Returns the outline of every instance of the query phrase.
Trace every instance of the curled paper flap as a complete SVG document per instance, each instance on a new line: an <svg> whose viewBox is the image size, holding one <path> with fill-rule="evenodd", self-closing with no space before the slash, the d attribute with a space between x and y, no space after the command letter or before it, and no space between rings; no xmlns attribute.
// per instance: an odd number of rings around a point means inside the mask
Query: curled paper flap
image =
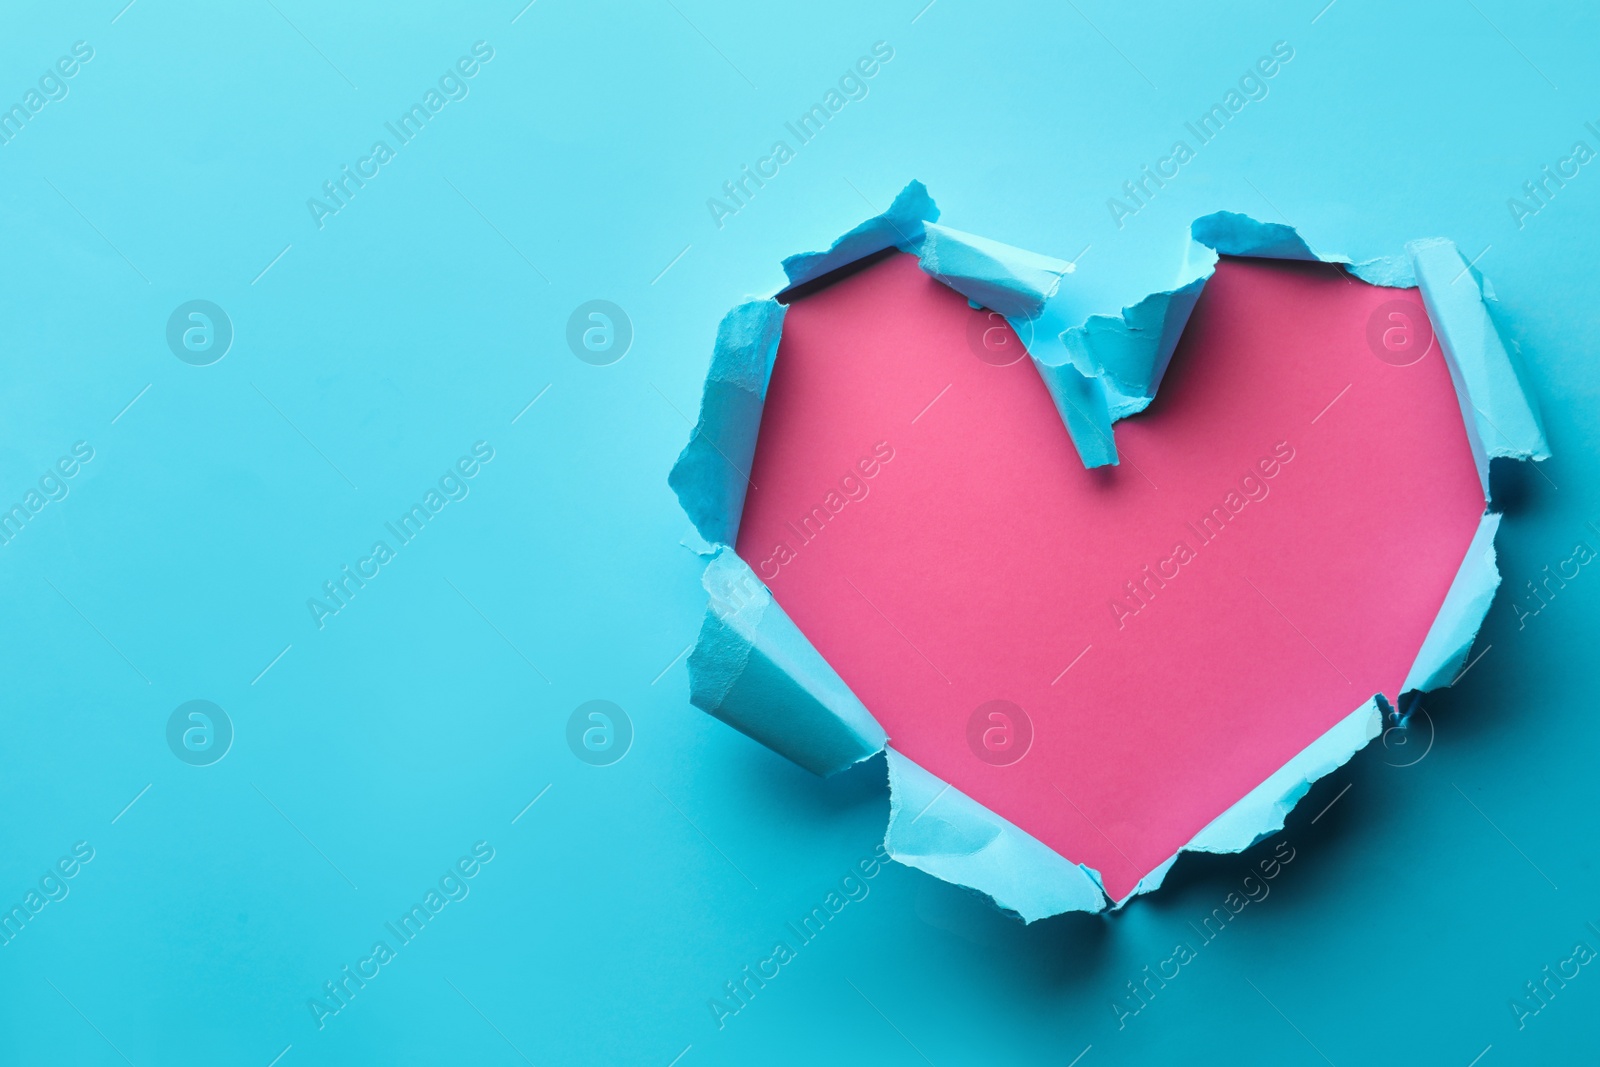
<svg viewBox="0 0 1600 1067"><path fill-rule="evenodd" d="M1082 325L1063 332L1061 340L1074 365L1084 376L1101 380L1106 387L1107 408L1113 420L1144 410L1154 397L1183 330L1207 280L1203 276L1173 290L1150 295L1132 306L1122 309L1120 316L1092 316Z"/></svg>
<svg viewBox="0 0 1600 1067"><path fill-rule="evenodd" d="M1114 903L1113 910L1119 910L1132 898L1158 889L1182 853L1181 849L1139 880L1129 895Z"/></svg>
<svg viewBox="0 0 1600 1067"><path fill-rule="evenodd" d="M921 182L913 180L896 197L887 211L862 223L837 239L826 251L801 253L784 258L782 265L792 287L798 286L888 248L895 247L905 250L923 237L924 223L936 222L940 211Z"/></svg>
<svg viewBox="0 0 1600 1067"><path fill-rule="evenodd" d="M1075 269L1071 263L931 223L918 252L920 269L967 297L973 304L993 310L1011 319L1030 320L1039 317L1047 300L1057 292L1063 277Z"/></svg>
<svg viewBox="0 0 1600 1067"><path fill-rule="evenodd" d="M1045 364L1035 357L1034 366L1044 380L1047 390L1084 466L1089 469L1110 465L1117 465L1119 461L1112 429L1114 420L1106 386L1102 381L1081 371L1073 363Z"/></svg>
<svg viewBox="0 0 1600 1067"><path fill-rule="evenodd" d="M1283 828L1286 815L1309 790L1311 784L1340 767L1382 732L1382 712L1376 695L1328 730L1211 822L1186 845L1184 851L1231 853L1242 851Z"/></svg>
<svg viewBox="0 0 1600 1067"><path fill-rule="evenodd" d="M706 542L734 544L743 508L762 412L787 308L771 299L744 303L730 310L719 325L716 343L703 390L699 419L667 479L688 516Z"/></svg>
<svg viewBox="0 0 1600 1067"><path fill-rule="evenodd" d="M1356 263L1339 253L1318 254L1293 227L1275 223L1262 223L1244 214L1222 211L1197 219L1191 226L1191 234L1194 240L1222 255L1331 263L1341 266L1357 277L1373 285L1405 288L1417 285L1409 259L1404 256L1384 257Z"/></svg>
<svg viewBox="0 0 1600 1067"><path fill-rule="evenodd" d="M1086 468L1118 464L1112 426L1117 420L1145 409L1153 399L1184 328L1216 261L1214 254L1201 266L1202 275L1172 290L1150 295L1115 316L1094 315L1078 325L1035 343L1029 351Z"/></svg>
<svg viewBox="0 0 1600 1067"><path fill-rule="evenodd" d="M1306 747L1200 831L1179 852L1142 878L1128 895L1113 905L1118 910L1133 898L1159 888L1170 869L1184 852L1238 853L1283 829L1287 815L1309 791L1312 784L1348 762L1355 754L1383 732L1380 698L1376 695Z"/></svg>
<svg viewBox="0 0 1600 1067"><path fill-rule="evenodd" d="M894 859L942 879L984 893L1001 909L1028 922L1069 911L1101 912L1107 904L1098 871L1072 862L891 748L886 749L892 805L884 846Z"/></svg>
<svg viewBox="0 0 1600 1067"><path fill-rule="evenodd" d="M1093 315L1081 321L1069 316L1060 279L1072 270L1072 264L936 225L929 226L918 256L923 270L978 304L1003 314L1024 343L1086 468L1118 464L1113 423L1145 409L1155 396L1174 351L1219 254L1336 263L1371 284L1403 287L1414 284L1410 262L1401 256L1354 263L1340 254L1317 254L1292 226L1258 221L1239 213L1219 212L1194 221L1190 234L1208 252L1187 268L1185 279L1172 289L1148 295L1115 315Z"/></svg>
<svg viewBox="0 0 1600 1067"><path fill-rule="evenodd" d="M1451 373L1486 499L1489 495L1489 462L1494 456L1536 461L1551 458L1538 409L1526 388L1518 360L1499 335L1489 309L1492 290L1486 291L1482 278L1461 255L1453 242L1437 238L1410 242L1407 246L1427 312Z"/></svg>
<svg viewBox="0 0 1600 1067"><path fill-rule="evenodd" d="M1500 525L1501 514L1486 512L1413 665L1407 675L1402 691L1428 691L1451 685L1462 667L1488 611L1501 580L1496 563L1494 540Z"/></svg>
<svg viewBox="0 0 1600 1067"><path fill-rule="evenodd" d="M883 750L887 737L881 727L740 558L724 547L710 561L701 580L711 600L700 633L688 662L692 703L750 737L814 773L827 777Z"/></svg>
<svg viewBox="0 0 1600 1067"><path fill-rule="evenodd" d="M1066 319L1063 297L1058 292L1046 301L1041 314L1032 322L1009 317L1018 337L1031 338L1027 347L1086 468L1118 463L1112 426L1119 420L1144 410L1154 399L1172 355L1219 254L1337 264L1370 284L1399 287L1416 284L1409 259L1399 256L1353 263L1345 255L1316 253L1292 226L1257 221L1244 214L1220 212L1195 220L1190 235L1207 251L1186 268L1186 279L1172 289L1152 294L1114 315L1093 315L1077 325Z"/></svg>

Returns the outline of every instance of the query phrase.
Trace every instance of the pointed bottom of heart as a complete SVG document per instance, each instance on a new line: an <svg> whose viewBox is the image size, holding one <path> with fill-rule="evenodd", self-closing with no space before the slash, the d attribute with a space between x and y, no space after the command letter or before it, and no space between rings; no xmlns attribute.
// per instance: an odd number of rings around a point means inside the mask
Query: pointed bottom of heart
<svg viewBox="0 0 1600 1067"><path fill-rule="evenodd" d="M892 812L884 844L892 858L949 882L982 890L1000 908L1027 922L1070 911L1102 911L1108 901L1100 872L1071 861L890 748L886 750ZM1375 698L1347 716L1206 827L1180 851L1239 852L1283 828L1286 815L1318 779L1335 770L1382 732L1382 712ZM1144 876L1114 905L1119 908L1134 896L1157 889L1180 854L1176 853Z"/></svg>

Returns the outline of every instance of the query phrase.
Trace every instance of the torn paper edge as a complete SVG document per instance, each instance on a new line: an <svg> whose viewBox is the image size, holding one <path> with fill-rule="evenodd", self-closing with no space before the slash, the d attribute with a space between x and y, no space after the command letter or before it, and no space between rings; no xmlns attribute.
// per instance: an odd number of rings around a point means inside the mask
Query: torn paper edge
<svg viewBox="0 0 1600 1067"><path fill-rule="evenodd" d="M1090 469L1119 463L1112 426L1119 420L1144 410L1153 400L1187 321L1220 255L1229 255L1331 263L1376 286L1409 287L1416 284L1410 260L1402 255L1356 263L1340 253L1318 254L1291 226L1260 222L1243 214L1220 212L1197 219L1191 226L1191 239L1205 251L1198 257L1188 257L1179 282L1172 289L1147 295L1116 315L1096 314L1080 320L1072 292L1059 284L1072 264L942 227L931 227L918 255L921 268L977 305L1003 314L1027 350L1085 466Z"/></svg>
<svg viewBox="0 0 1600 1067"><path fill-rule="evenodd" d="M795 254L784 259L782 265L791 289L816 280L834 271L892 247L908 247L923 237L925 224L936 222L940 213L923 183L913 180L896 197L887 211L862 223L835 240L826 251Z"/></svg>
<svg viewBox="0 0 1600 1067"><path fill-rule="evenodd" d="M897 860L986 895L1003 910L1028 922L1070 910L1100 911L1157 888L1185 851L1238 852L1282 829L1286 815L1317 780L1340 767L1381 732L1383 698L1375 696L1293 757L1114 903L1106 899L1098 871L1073 862L891 749L886 732L733 551L764 400L781 331L783 306L770 298L741 305L724 318L706 384L699 422L668 479L699 533L684 543L710 559L703 579L711 601L689 665L692 703L817 774L834 774L884 750L890 766L891 813L884 843ZM1448 240L1409 243L1406 255L1354 263L1338 254L1319 254L1292 228L1222 211L1195 221L1190 234L1205 252L1184 283L1123 309L1120 319L1096 315L1054 335L1068 357L1050 362L1048 325L1064 316L1062 281L1072 264L936 225L938 209L919 182L912 182L886 212L852 229L825 251L784 260L790 290L892 247L916 252L926 273L1008 318L1019 337L1036 338L1029 350L1087 467L1117 462L1111 423L1148 405L1219 254L1333 263L1372 285L1419 288L1455 385L1487 500L1489 458L1548 459L1541 421L1512 352L1499 337L1487 306L1493 291ZM1487 511L1401 691L1447 686L1470 648L1500 580L1492 549L1500 515ZM944 813L930 828L916 827L928 807L914 802L934 785Z"/></svg>
<svg viewBox="0 0 1600 1067"><path fill-rule="evenodd" d="M1202 829L1171 858L1144 877L1129 894L1113 905L1118 910L1134 897L1157 889L1179 856L1185 852L1240 853L1283 829L1286 817L1316 782L1345 764L1361 749L1382 733L1383 713L1379 696L1374 696L1307 746Z"/></svg>
<svg viewBox="0 0 1600 1067"><path fill-rule="evenodd" d="M884 841L888 854L897 861L954 884L976 889L991 899L998 908L1028 923L1068 911L1098 912L1106 906L1100 874L1086 865L1075 863L890 747L886 752L891 803L889 822Z"/></svg>
<svg viewBox="0 0 1600 1067"><path fill-rule="evenodd" d="M709 543L735 544L767 390L787 308L770 299L749 301L729 310L719 325L715 347L703 389L699 418L667 479L697 531Z"/></svg>
<svg viewBox="0 0 1600 1067"><path fill-rule="evenodd" d="M1498 512L1486 511L1436 617L1402 686L1402 692L1425 692L1449 686L1458 676L1502 580L1497 566L1494 542L1502 518Z"/></svg>
<svg viewBox="0 0 1600 1067"><path fill-rule="evenodd" d="M1490 495L1489 468L1492 457L1539 461L1551 458L1539 410L1525 384L1525 373L1515 352L1500 335L1491 314L1492 289L1451 241L1437 238L1410 242L1407 247L1427 313L1451 373L1486 500Z"/></svg>
<svg viewBox="0 0 1600 1067"><path fill-rule="evenodd" d="M787 307L777 296L891 248L906 250L923 239L924 225L939 217L939 210L920 181L912 181L898 194L887 211L865 221L834 241L827 251L796 254L782 261L788 286L765 297L746 301L728 312L720 324L703 391L698 421L667 479L699 536L682 543L698 555L707 556L715 545L735 545L766 396Z"/></svg>
<svg viewBox="0 0 1600 1067"><path fill-rule="evenodd" d="M935 224L929 224L918 252L920 269L967 297L974 306L991 309L1011 319L1030 321L1039 317L1048 301L1059 291L1063 277L1075 269L1071 263Z"/></svg>
<svg viewBox="0 0 1600 1067"><path fill-rule="evenodd" d="M882 751L888 738L881 726L785 612L742 559L728 546L719 546L701 578L709 599L708 609L688 663L692 704L819 776L830 776Z"/></svg>

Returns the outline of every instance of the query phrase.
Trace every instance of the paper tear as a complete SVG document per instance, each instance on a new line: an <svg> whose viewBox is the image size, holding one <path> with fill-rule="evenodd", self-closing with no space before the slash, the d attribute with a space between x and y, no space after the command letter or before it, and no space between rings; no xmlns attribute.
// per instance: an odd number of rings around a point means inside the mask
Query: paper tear
<svg viewBox="0 0 1600 1067"><path fill-rule="evenodd" d="M726 546L709 563L701 580L710 598L702 628L688 662L692 703L762 744L818 775L830 776L882 751L888 738L878 723L778 604L746 564Z"/></svg>
<svg viewBox="0 0 1600 1067"><path fill-rule="evenodd" d="M1183 330L1216 261L1214 254L1204 265L1202 275L1172 290L1153 294L1122 310L1120 316L1091 315L1083 324L1058 333L1058 346L1038 343L1030 352L1086 468L1118 464L1112 426L1116 421L1145 409L1153 400Z"/></svg>
<svg viewBox="0 0 1600 1067"><path fill-rule="evenodd" d="M730 310L719 325L716 344L704 384L699 419L667 479L688 516L706 542L734 544L743 507L767 390L778 347L786 306L769 299L747 302Z"/></svg>
<svg viewBox="0 0 1600 1067"><path fill-rule="evenodd" d="M1490 497L1489 460L1496 457L1538 461L1551 458L1538 408L1525 385L1520 361L1499 335L1488 305L1493 292L1451 241L1438 238L1414 241L1407 245L1427 313L1451 372L1486 500Z"/></svg>
<svg viewBox="0 0 1600 1067"><path fill-rule="evenodd" d="M941 214L922 182L912 180L896 197L887 211L860 224L835 240L826 251L801 253L786 258L781 262L791 288L819 278L833 271L892 247L907 250L924 236L924 223L934 223Z"/></svg>
<svg viewBox="0 0 1600 1067"><path fill-rule="evenodd" d="M1201 830L1181 851L1220 853L1239 853L1282 829L1286 817L1315 782L1345 764L1361 749L1382 734L1382 711L1378 695L1373 697L1332 727Z"/></svg>
<svg viewBox="0 0 1600 1067"><path fill-rule="evenodd" d="M1317 781L1347 763L1354 755L1382 733L1382 696L1377 694L1306 747L1200 831L1171 858L1144 877L1127 896L1116 902L1113 909L1120 909L1135 897L1157 889L1178 858L1185 852L1238 853L1284 829L1286 817Z"/></svg>
<svg viewBox="0 0 1600 1067"><path fill-rule="evenodd" d="M1091 868L1071 862L1029 834L931 774L891 747L886 751L892 804L884 845L893 858L944 880L982 892L1000 909L1028 923L1068 911L1101 912L1107 903L1099 874Z"/></svg>
<svg viewBox="0 0 1600 1067"><path fill-rule="evenodd" d="M1341 254L1317 254L1292 226L1261 222L1240 213L1219 212L1197 219L1190 228L1194 243L1206 251L1198 257L1186 257L1183 280L1171 290L1150 294L1115 315L1095 314L1083 319L1071 313L1072 298L1061 286L1073 264L941 226L930 225L918 256L923 270L979 305L1003 314L1029 353L1086 468L1119 464L1112 426L1119 420L1144 410L1154 398L1188 318L1212 274L1219 254L1331 263L1376 286L1407 287L1416 284L1409 258L1401 255L1354 263Z"/></svg>
<svg viewBox="0 0 1600 1067"><path fill-rule="evenodd" d="M1417 284L1409 259L1405 256L1382 257L1358 263L1339 253L1318 254L1292 226L1275 223L1262 223L1244 214L1222 211L1197 219L1191 226L1191 234L1194 240L1222 255L1329 263L1341 266L1360 279L1374 285L1386 287L1409 288Z"/></svg>
<svg viewBox="0 0 1600 1067"><path fill-rule="evenodd" d="M967 297L973 304L994 310L1010 319L1033 320L1041 314L1047 300L1058 291L1063 277L1075 269L1071 263L931 223L918 252L920 269Z"/></svg>
<svg viewBox="0 0 1600 1067"><path fill-rule="evenodd" d="M1405 680L1402 692L1425 692L1451 685L1464 664L1501 581L1493 542L1500 526L1501 514L1485 512L1443 603Z"/></svg>
<svg viewBox="0 0 1600 1067"><path fill-rule="evenodd" d="M707 541L700 535L699 531L691 526L691 527L680 540L680 545L695 555L704 558L709 558L717 552L719 547Z"/></svg>

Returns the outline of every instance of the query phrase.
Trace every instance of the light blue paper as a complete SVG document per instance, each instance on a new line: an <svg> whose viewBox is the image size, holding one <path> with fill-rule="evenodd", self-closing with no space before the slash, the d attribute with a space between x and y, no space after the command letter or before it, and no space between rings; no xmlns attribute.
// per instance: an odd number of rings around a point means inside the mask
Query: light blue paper
<svg viewBox="0 0 1600 1067"><path fill-rule="evenodd" d="M1117 465L1119 461L1112 429L1114 418L1109 403L1108 391L1103 382L1081 371L1073 363L1045 364L1036 356L1032 362L1040 375L1085 467L1090 469L1110 465Z"/></svg>
<svg viewBox="0 0 1600 1067"><path fill-rule="evenodd" d="M1193 239L1223 255L1314 261L1320 259L1292 227L1280 224L1260 222L1246 215L1223 211L1199 218L1190 225Z"/></svg>
<svg viewBox="0 0 1600 1067"><path fill-rule="evenodd" d="M1416 282L1409 260L1403 256L1382 257L1358 263L1339 253L1318 254L1293 227L1276 223L1262 223L1244 214L1222 211L1198 219L1190 226L1193 239L1222 255L1331 263L1341 266L1357 277L1373 285L1402 288L1415 286Z"/></svg>
<svg viewBox="0 0 1600 1067"><path fill-rule="evenodd" d="M1382 733L1382 712L1376 695L1334 725L1211 822L1186 845L1184 851L1220 853L1241 852L1283 828L1285 817L1309 790L1311 784L1345 764L1358 751Z"/></svg>
<svg viewBox="0 0 1600 1067"><path fill-rule="evenodd" d="M1199 218L1191 225L1191 238L1207 252L1186 268L1184 278L1170 290L1150 294L1115 315L1093 314L1084 319L1061 280L1072 264L940 226L931 227L918 256L923 269L979 305L1002 313L1023 341L1086 468L1118 464L1113 424L1146 408L1154 398L1187 321L1220 254L1331 263L1375 285L1408 286L1415 284L1409 259L1399 256L1354 263L1341 254L1318 254L1291 226L1260 222L1244 214L1219 212Z"/></svg>
<svg viewBox="0 0 1600 1067"><path fill-rule="evenodd" d="M990 898L998 908L1028 923L1068 911L1101 912L1107 903L1099 874L1091 868L1071 861L891 748L887 752L892 807L884 844L892 858L952 883L977 890Z"/></svg>
<svg viewBox="0 0 1600 1067"><path fill-rule="evenodd" d="M1185 852L1239 853L1283 829L1287 815L1318 781L1343 765L1382 732L1382 712L1379 696L1374 696L1306 747L1201 830L1178 853L1141 879L1134 889L1114 906L1118 910L1134 897L1157 889L1180 855Z"/></svg>
<svg viewBox="0 0 1600 1067"><path fill-rule="evenodd" d="M1057 332L1046 330L1029 349L1035 367L1043 379L1086 468L1118 464L1112 426L1116 421L1143 410L1153 400L1182 332L1215 262L1214 255L1204 266L1202 275L1172 290L1150 295L1115 316L1093 315L1079 325Z"/></svg>
<svg viewBox="0 0 1600 1067"><path fill-rule="evenodd" d="M1114 344L1102 359L1087 339L1075 349L1067 345L1062 332L1062 279L1074 269L1070 263L941 226L931 226L918 254L922 270L968 298L973 305L1001 313L1024 344L1086 468L1118 463L1111 426L1115 419L1112 392L1100 379L1105 373L1105 359L1124 372L1132 359Z"/></svg>
<svg viewBox="0 0 1600 1067"><path fill-rule="evenodd" d="M782 609L750 569L730 548L716 554L702 575L710 600L702 629L688 663L692 703L801 766L824 777L839 772L881 751L888 739L881 727Z"/></svg>
<svg viewBox="0 0 1600 1067"><path fill-rule="evenodd" d="M1060 337L1074 365L1084 376L1101 380L1105 386L1106 403L1113 421L1144 410L1154 398L1183 330L1207 280L1203 276L1173 290L1150 295L1133 306L1124 308L1119 316L1091 316L1083 325L1066 330Z"/></svg>
<svg viewBox="0 0 1600 1067"><path fill-rule="evenodd" d="M835 240L826 251L801 253L784 258L782 265L792 287L815 279L888 248L895 247L905 250L923 237L925 223L935 222L941 214L922 182L912 180L896 197L887 211L862 223Z"/></svg>
<svg viewBox="0 0 1600 1067"><path fill-rule="evenodd" d="M667 479L691 521L707 542L731 544L735 541L745 499L766 394L779 343L786 307L771 299L746 302L729 311L721 322L703 392L699 419Z"/></svg>
<svg viewBox="0 0 1600 1067"><path fill-rule="evenodd" d="M1427 312L1451 373L1485 495L1489 497L1489 462L1494 456L1536 461L1551 458L1537 406L1526 388L1517 358L1497 332L1488 304L1493 294L1451 241L1431 238L1407 244Z"/></svg>
<svg viewBox="0 0 1600 1067"><path fill-rule="evenodd" d="M1451 685L1464 664L1501 581L1496 562L1494 542L1502 516L1494 512L1485 512L1456 576L1403 685L1402 691L1429 691Z"/></svg>
<svg viewBox="0 0 1600 1067"><path fill-rule="evenodd" d="M1011 319L1031 320L1039 317L1048 299L1058 291L1063 277L1075 269L1071 263L931 223L918 252L920 269L967 297L975 305L993 310Z"/></svg>

